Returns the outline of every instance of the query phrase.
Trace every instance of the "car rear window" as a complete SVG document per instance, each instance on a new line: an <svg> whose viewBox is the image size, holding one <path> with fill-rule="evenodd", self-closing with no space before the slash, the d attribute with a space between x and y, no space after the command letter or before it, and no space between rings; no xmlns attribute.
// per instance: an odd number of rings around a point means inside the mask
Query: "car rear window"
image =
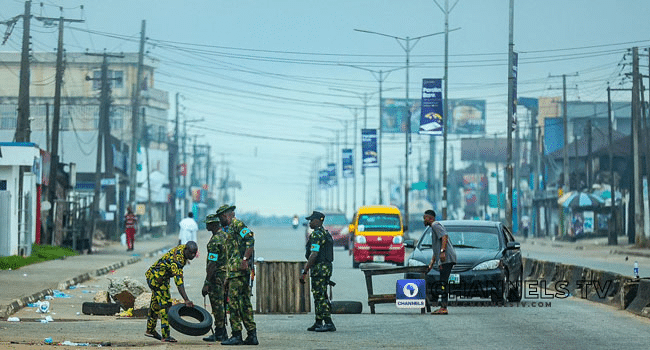
<svg viewBox="0 0 650 350"><path fill-rule="evenodd" d="M481 249L498 250L500 246L499 244L498 231L496 228L490 227L468 227L450 226L446 228L451 241L454 247L460 249ZM427 234L422 237L420 245L421 248L430 248L432 243L432 238L430 234Z"/></svg>
<svg viewBox="0 0 650 350"><path fill-rule="evenodd" d="M358 225L358 231L400 231L401 229L400 219L398 215L392 214L363 214L359 216Z"/></svg>

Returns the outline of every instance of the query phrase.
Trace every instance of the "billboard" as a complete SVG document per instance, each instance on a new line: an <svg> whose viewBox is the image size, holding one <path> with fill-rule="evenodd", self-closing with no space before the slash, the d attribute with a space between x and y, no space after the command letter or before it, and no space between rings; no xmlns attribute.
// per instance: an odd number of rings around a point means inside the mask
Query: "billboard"
<svg viewBox="0 0 650 350"><path fill-rule="evenodd" d="M458 99L448 99L448 109L449 115L447 119L448 133L453 134L464 134L481 135L485 133L486 113L486 100ZM389 133L404 133L406 129L406 108L407 104L405 99L384 98L382 101L382 132ZM418 133L420 129L421 103L420 99L409 99L408 107L409 106L411 121L410 133Z"/></svg>

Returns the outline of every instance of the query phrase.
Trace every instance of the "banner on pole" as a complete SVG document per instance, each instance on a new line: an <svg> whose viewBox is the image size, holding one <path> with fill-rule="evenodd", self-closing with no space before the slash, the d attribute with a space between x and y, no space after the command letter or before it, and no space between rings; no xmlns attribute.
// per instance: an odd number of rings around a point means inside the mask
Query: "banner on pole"
<svg viewBox="0 0 650 350"><path fill-rule="evenodd" d="M374 167L378 167L377 137L377 129L362 129L362 148L363 164L363 168Z"/></svg>
<svg viewBox="0 0 650 350"><path fill-rule="evenodd" d="M336 163L328 163L327 167L328 175L328 183L329 187L332 187L337 185L337 184Z"/></svg>
<svg viewBox="0 0 650 350"><path fill-rule="evenodd" d="M329 187L328 182L329 184L329 174L328 170L320 170L319 173L319 188L323 189L327 189Z"/></svg>
<svg viewBox="0 0 650 350"><path fill-rule="evenodd" d="M443 119L443 105L441 83L441 79L423 79L422 92L420 124L419 131L420 134L436 135L443 135L443 130L444 126Z"/></svg>
<svg viewBox="0 0 650 350"><path fill-rule="evenodd" d="M353 150L351 149L343 149L342 152L342 177L345 178L353 178L354 176L354 171Z"/></svg>

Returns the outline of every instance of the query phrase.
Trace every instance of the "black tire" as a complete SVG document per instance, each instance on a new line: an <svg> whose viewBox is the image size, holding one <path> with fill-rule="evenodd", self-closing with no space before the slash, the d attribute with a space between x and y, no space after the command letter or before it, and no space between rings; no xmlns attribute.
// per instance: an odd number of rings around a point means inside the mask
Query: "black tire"
<svg viewBox="0 0 650 350"><path fill-rule="evenodd" d="M353 259L352 263L352 267L355 268L359 268L360 262L353 261L355 260Z"/></svg>
<svg viewBox="0 0 650 350"><path fill-rule="evenodd" d="M507 270L505 271L504 272L504 276L500 290L498 288L491 296L491 301L494 303L503 303L506 301L509 294L508 279L508 274Z"/></svg>
<svg viewBox="0 0 650 350"><path fill-rule="evenodd" d="M201 336L211 331L212 322L213 322L211 314L203 308L195 305L193 308L188 307L183 304L176 304L171 307L168 312L168 316L169 324L177 331L184 334L192 336ZM197 320L197 323L188 322L182 318L184 316L193 318Z"/></svg>
<svg viewBox="0 0 650 350"><path fill-rule="evenodd" d="M357 301L331 301L331 314L358 314L362 313L362 303Z"/></svg>
<svg viewBox="0 0 650 350"><path fill-rule="evenodd" d="M87 302L82 303L82 313L88 315L114 315L120 312L120 304L114 303L105 303Z"/></svg>

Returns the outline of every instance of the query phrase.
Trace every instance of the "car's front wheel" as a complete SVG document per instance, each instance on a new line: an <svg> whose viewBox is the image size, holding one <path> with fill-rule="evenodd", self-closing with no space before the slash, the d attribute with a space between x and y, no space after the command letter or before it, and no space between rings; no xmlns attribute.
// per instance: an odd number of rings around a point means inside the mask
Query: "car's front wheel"
<svg viewBox="0 0 650 350"><path fill-rule="evenodd" d="M510 302L518 302L522 299L523 289L523 269L521 269L518 279L517 283L514 287L514 288L509 290L508 299L506 299Z"/></svg>
<svg viewBox="0 0 650 350"><path fill-rule="evenodd" d="M506 301L508 297L509 293L508 280L508 275L507 270L506 270L503 277L501 286L496 286L498 287L496 291L491 295L491 301L494 303L502 303Z"/></svg>

